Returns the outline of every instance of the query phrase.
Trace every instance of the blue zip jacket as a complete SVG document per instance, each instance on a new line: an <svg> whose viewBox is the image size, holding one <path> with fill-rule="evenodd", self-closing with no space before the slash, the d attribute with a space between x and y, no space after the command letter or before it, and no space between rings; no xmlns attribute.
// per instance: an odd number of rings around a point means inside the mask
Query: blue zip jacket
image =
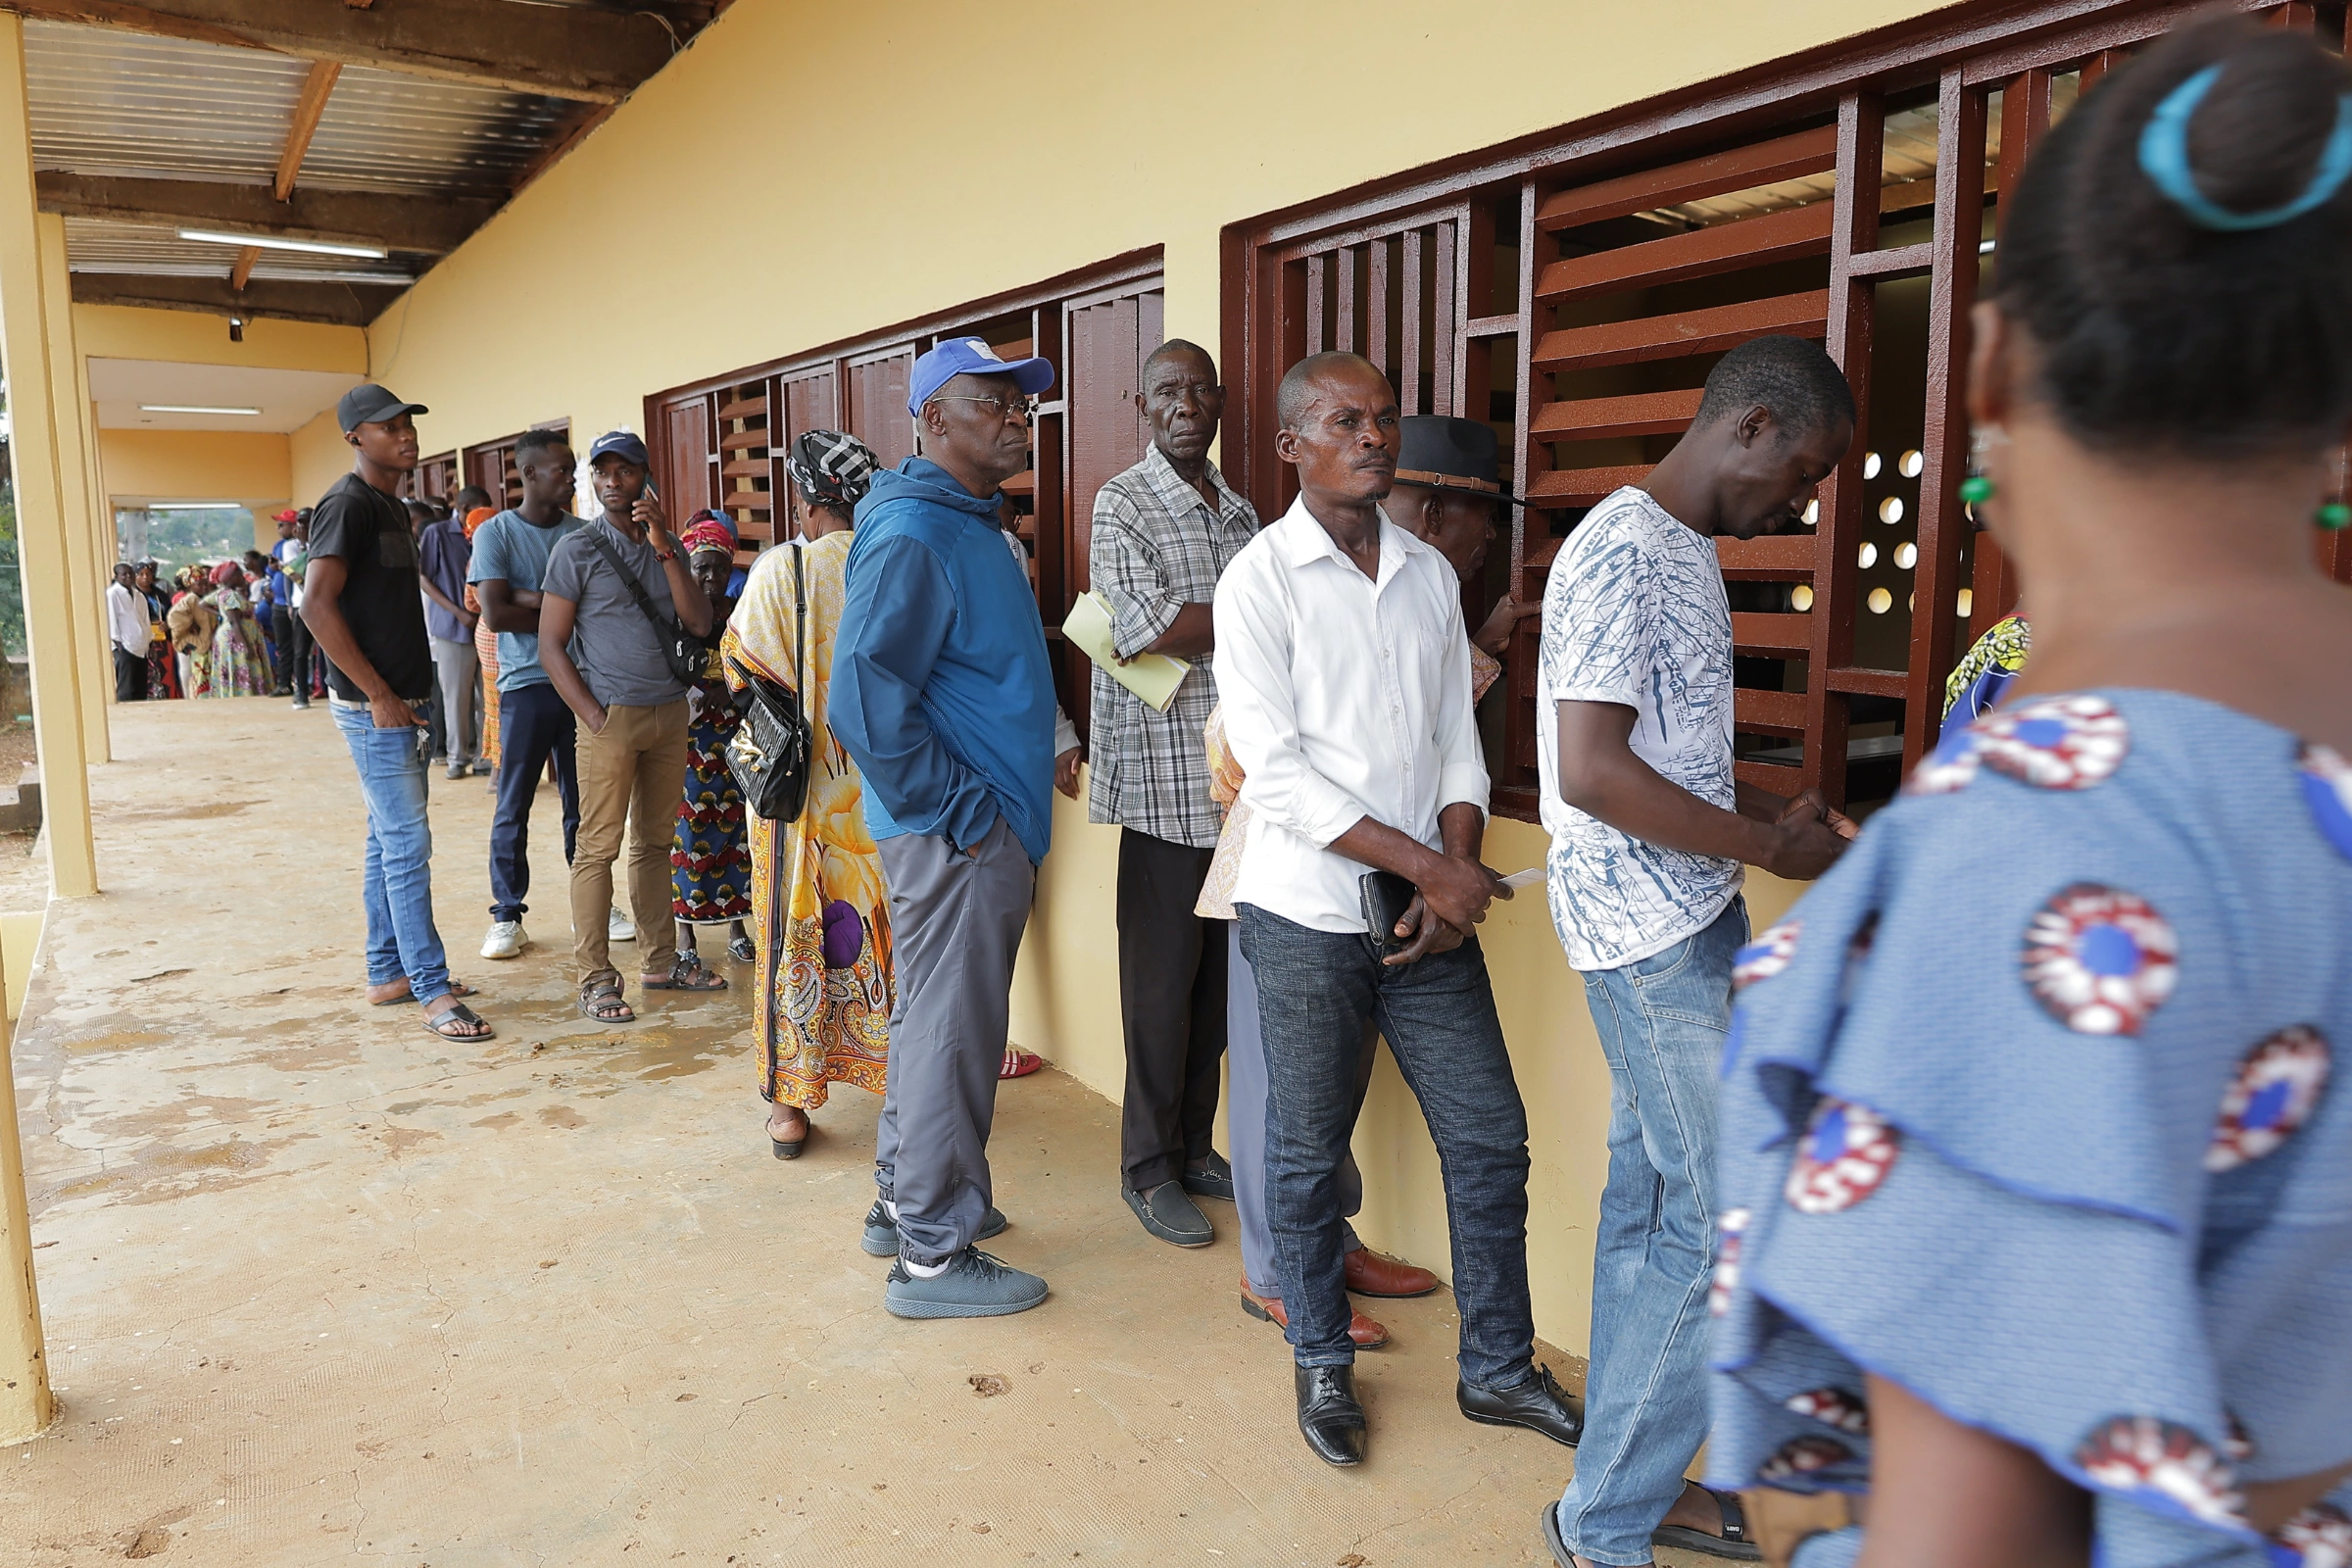
<svg viewBox="0 0 2352 1568"><path fill-rule="evenodd" d="M998 497L974 498L942 467L918 456L879 474L857 510L827 711L830 727L861 770L867 828L876 841L908 833L943 838L957 851L973 848L1003 815L1034 862L1042 862L1050 843L1055 698L1036 598L998 526Z"/></svg>

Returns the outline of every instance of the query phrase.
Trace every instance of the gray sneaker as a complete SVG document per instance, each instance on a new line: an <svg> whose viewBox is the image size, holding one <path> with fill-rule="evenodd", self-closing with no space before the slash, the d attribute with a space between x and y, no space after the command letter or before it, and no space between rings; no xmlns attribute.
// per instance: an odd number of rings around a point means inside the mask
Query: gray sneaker
<svg viewBox="0 0 2352 1568"><path fill-rule="evenodd" d="M888 1313L903 1318L962 1318L1009 1315L1040 1305L1049 1294L1045 1279L1013 1268L973 1246L955 1253L944 1272L927 1280L909 1275L903 1259L895 1264L887 1278L884 1304Z"/></svg>
<svg viewBox="0 0 2352 1568"><path fill-rule="evenodd" d="M879 1257L896 1256L899 1250L899 1241L895 1222L878 1198L864 1218L860 1249L867 1254ZM1008 1226L1004 1215L992 1205L986 1211L975 1241L985 1241L1003 1232Z"/></svg>
<svg viewBox="0 0 2352 1568"><path fill-rule="evenodd" d="M1172 1245L1188 1248L1207 1247L1214 1241L1213 1227L1179 1181L1168 1181L1145 1193L1123 1190L1125 1200L1149 1234Z"/></svg>

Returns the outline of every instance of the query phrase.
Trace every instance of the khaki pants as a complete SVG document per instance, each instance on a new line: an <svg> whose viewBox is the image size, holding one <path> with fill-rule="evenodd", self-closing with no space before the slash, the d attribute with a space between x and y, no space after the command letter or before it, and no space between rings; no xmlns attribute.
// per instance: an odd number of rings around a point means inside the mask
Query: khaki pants
<svg viewBox="0 0 2352 1568"><path fill-rule="evenodd" d="M624 819L629 829L627 872L632 916L637 927L642 973L666 977L676 956L672 907L670 857L683 791L688 746L688 704L682 700L655 707L610 706L604 730L592 734L583 723L577 737L579 822L569 883L575 959L581 983L612 973L607 925L612 903L612 866L621 850Z"/></svg>

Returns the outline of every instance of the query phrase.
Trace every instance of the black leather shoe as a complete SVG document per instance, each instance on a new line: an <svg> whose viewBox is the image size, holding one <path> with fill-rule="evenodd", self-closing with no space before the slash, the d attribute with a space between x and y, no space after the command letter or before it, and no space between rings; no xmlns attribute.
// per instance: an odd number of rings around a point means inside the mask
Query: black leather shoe
<svg viewBox="0 0 2352 1568"><path fill-rule="evenodd" d="M1564 1392L1545 1366L1537 1365L1534 1377L1511 1389L1500 1391L1482 1390L1464 1382L1457 1382L1457 1401L1463 1414L1470 1420L1486 1424L1526 1428L1573 1448L1581 1439L1584 1422L1582 1403Z"/></svg>
<svg viewBox="0 0 2352 1568"><path fill-rule="evenodd" d="M1328 1367L1294 1367L1299 1430L1316 1455L1333 1466L1348 1467L1364 1462L1368 1423L1356 1396L1351 1365Z"/></svg>

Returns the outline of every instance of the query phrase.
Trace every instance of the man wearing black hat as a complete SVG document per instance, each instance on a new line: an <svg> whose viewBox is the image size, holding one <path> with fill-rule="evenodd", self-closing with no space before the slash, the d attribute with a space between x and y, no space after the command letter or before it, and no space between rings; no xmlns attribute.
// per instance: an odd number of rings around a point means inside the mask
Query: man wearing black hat
<svg viewBox="0 0 2352 1568"><path fill-rule="evenodd" d="M312 513L302 614L328 662L329 705L355 760L366 801L368 826L364 874L368 1000L382 1005L413 999L426 1010L425 1028L448 1040L491 1039L493 1031L459 999L465 993L451 980L432 913L422 709L433 697L434 672L422 612L417 561L405 508L394 492L416 465L418 446L413 416L426 411L370 382L346 393L338 405L338 421L355 454L354 471L332 485Z"/></svg>

